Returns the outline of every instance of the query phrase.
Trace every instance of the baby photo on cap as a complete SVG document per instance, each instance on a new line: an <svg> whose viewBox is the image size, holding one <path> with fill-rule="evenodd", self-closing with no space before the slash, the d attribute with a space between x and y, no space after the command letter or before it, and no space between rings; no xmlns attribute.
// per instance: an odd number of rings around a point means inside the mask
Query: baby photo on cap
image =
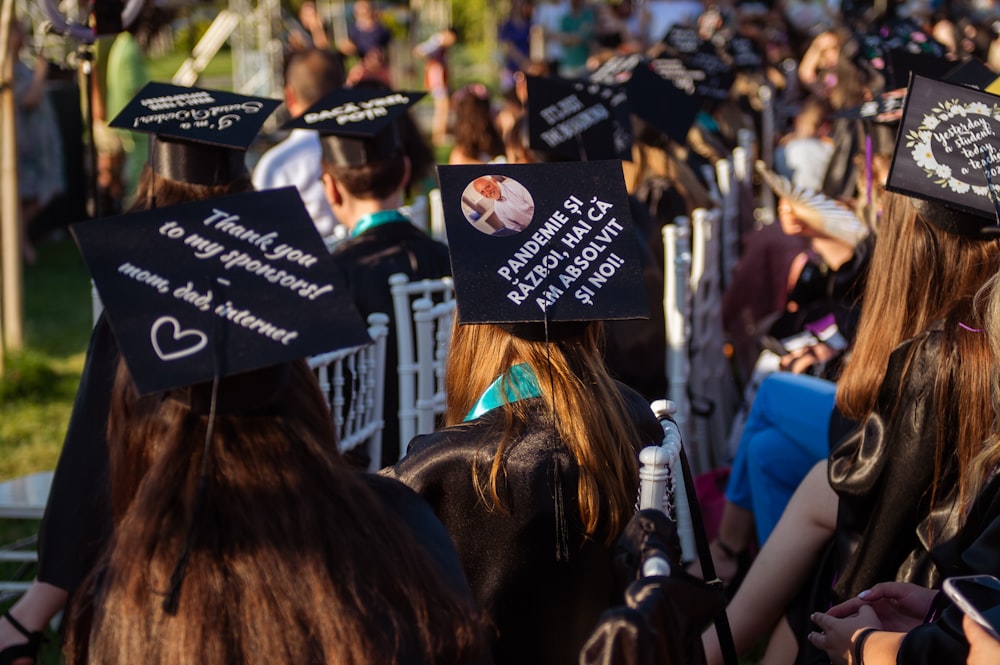
<svg viewBox="0 0 1000 665"><path fill-rule="evenodd" d="M642 280L637 245L620 161L605 161L515 165L440 166L438 170L455 287L459 323L561 322L642 318L648 317L648 305ZM500 206L509 195L509 206Z"/></svg>
<svg viewBox="0 0 1000 665"><path fill-rule="evenodd" d="M1000 175L1000 97L969 88L914 75L910 83L886 188L987 218L995 222L998 214L996 186Z"/></svg>
<svg viewBox="0 0 1000 665"><path fill-rule="evenodd" d="M73 224L71 229L104 304L109 323L141 395L199 383L371 341L364 323L339 279L339 274L296 190L292 187L228 196Z"/></svg>

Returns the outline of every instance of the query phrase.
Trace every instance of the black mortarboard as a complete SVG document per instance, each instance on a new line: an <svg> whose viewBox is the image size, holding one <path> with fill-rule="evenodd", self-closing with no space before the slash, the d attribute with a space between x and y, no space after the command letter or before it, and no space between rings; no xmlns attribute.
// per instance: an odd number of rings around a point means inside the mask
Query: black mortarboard
<svg viewBox="0 0 1000 665"><path fill-rule="evenodd" d="M515 326L510 332L529 339L544 338L544 321L550 324L548 339L580 329L565 322L648 317L648 308L621 165L617 160L515 165L440 166L438 170L455 285L459 323L540 324Z"/></svg>
<svg viewBox="0 0 1000 665"><path fill-rule="evenodd" d="M732 60L733 67L740 70L748 70L757 71L764 63L764 55L762 50L756 41L749 37L737 34L730 37L726 43L726 50Z"/></svg>
<svg viewBox="0 0 1000 665"><path fill-rule="evenodd" d="M949 82L968 86L994 94L1000 94L1000 77L982 61L976 58L968 58L949 72L945 79Z"/></svg>
<svg viewBox="0 0 1000 665"><path fill-rule="evenodd" d="M529 147L556 160L594 160L620 158L625 152L630 159L631 140L630 131L627 142L619 130L616 138L612 94L605 98L574 82L562 79L527 76L527 119Z"/></svg>
<svg viewBox="0 0 1000 665"><path fill-rule="evenodd" d="M678 83L670 74L669 62L684 67L676 60L641 62L633 71L632 76L626 85L632 112L640 118L682 145L686 144L687 135L702 105L702 100L694 91L696 84L689 81L689 87L684 88L685 82ZM667 65L669 70L662 70L661 65Z"/></svg>
<svg viewBox="0 0 1000 665"><path fill-rule="evenodd" d="M76 224L71 228L93 278L126 363L141 394L184 387L367 342L367 330L295 188L286 188L199 201ZM248 399L248 404L260 403L260 395ZM280 389L274 382L266 390Z"/></svg>
<svg viewBox="0 0 1000 665"><path fill-rule="evenodd" d="M962 86L915 76L910 83L886 188L920 199L917 208L928 221L952 233L974 237L995 237L999 235L998 218L1000 214L995 187L1000 171L1000 97Z"/></svg>
<svg viewBox="0 0 1000 665"><path fill-rule="evenodd" d="M955 62L930 53L918 52L912 52L903 48L895 48L888 51L888 69L885 79L885 85L887 89L895 89L905 87L909 81L911 74L936 79L942 79L957 66Z"/></svg>
<svg viewBox="0 0 1000 665"><path fill-rule="evenodd" d="M426 93L364 88L339 89L315 103L300 116L285 123L284 128L291 129L299 128L320 131L324 160L334 165L357 166L384 160L398 153L401 148L401 139L396 119L422 98Z"/></svg>
<svg viewBox="0 0 1000 665"><path fill-rule="evenodd" d="M724 59L714 44L700 37L695 29L686 26L674 25L664 39L667 55L680 61L694 85L697 94L707 99L720 100L728 98L730 89L735 79L735 73L727 55ZM661 57L657 61L670 60L670 57ZM680 73L675 65L673 71ZM662 70L665 65L659 65Z"/></svg>
<svg viewBox="0 0 1000 665"><path fill-rule="evenodd" d="M157 174L175 181L206 185L217 185L248 177L244 155L268 117L281 104L279 100L247 96L234 93L152 82L145 85L110 123L109 127L151 133L150 166Z"/></svg>

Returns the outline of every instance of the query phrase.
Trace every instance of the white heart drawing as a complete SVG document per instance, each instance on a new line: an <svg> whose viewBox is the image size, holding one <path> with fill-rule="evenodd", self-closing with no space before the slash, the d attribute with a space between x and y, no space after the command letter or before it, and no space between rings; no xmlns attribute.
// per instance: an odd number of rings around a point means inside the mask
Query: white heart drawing
<svg viewBox="0 0 1000 665"><path fill-rule="evenodd" d="M178 321L173 316L162 316L155 321L151 329L151 340L154 350L161 360L170 361L189 356L203 349L207 344L207 336L201 331L192 329L182 330ZM189 347L168 353L162 351L157 340L158 331L162 326L169 324L172 328L172 337L175 342L188 337L194 337L197 341Z"/></svg>

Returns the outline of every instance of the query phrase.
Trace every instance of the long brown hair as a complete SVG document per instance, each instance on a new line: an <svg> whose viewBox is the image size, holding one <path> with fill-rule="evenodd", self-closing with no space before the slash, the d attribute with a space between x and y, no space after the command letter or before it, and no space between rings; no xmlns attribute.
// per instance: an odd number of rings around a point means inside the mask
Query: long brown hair
<svg viewBox="0 0 1000 665"><path fill-rule="evenodd" d="M935 460L939 471L950 456L958 459L960 502L964 506L973 496L980 479L973 479L966 473L973 458L978 455L994 427L990 380L997 364L986 335L971 331L983 329L983 315L974 305L976 294L1000 268L1000 246L997 242L972 239L944 232L919 215L908 197L886 192L884 214L874 249L855 346L837 388L837 404L843 414L860 422L872 412L886 376L889 356L900 343L921 333L935 321L944 319L941 351L934 380L937 431ZM931 498L938 496L937 476Z"/></svg>
<svg viewBox="0 0 1000 665"><path fill-rule="evenodd" d="M205 444L208 418L163 395L139 397L123 363L119 366L109 421L110 466L116 527L102 564L81 588L94 590L75 601L69 620L66 662L231 664L236 663L453 663L469 661L479 645L475 608L446 588L441 574L401 520L378 499L369 485L337 455L332 425L311 370L302 361L289 366L289 379L274 405L261 415L216 415L210 444ZM164 593L183 550L191 519L195 525L175 616L163 610ZM200 510L193 516L203 458L209 450Z"/></svg>
<svg viewBox="0 0 1000 665"><path fill-rule="evenodd" d="M640 440L637 428L627 415L625 404L601 357L602 325L590 322L580 336L547 344L520 339L490 324L454 325L446 376L448 400L446 414L446 425L460 424L490 384L516 363L526 362L535 372L546 408L554 409L554 421L559 438L569 449L580 469L578 490L580 514L586 532L609 543L616 538L633 512L638 481L638 466L635 445ZM507 428L485 475L482 469L473 469L473 476L482 497L490 506L504 508L498 487L505 472L504 461L516 427L528 419L525 401L503 404Z"/></svg>

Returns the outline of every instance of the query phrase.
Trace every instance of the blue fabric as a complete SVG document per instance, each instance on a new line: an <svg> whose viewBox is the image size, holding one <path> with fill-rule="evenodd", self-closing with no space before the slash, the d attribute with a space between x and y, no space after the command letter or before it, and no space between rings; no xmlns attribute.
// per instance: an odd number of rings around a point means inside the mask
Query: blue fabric
<svg viewBox="0 0 1000 665"><path fill-rule="evenodd" d="M726 493L727 500L754 513L759 543L763 544L769 536L798 485L811 468L829 454L829 420L834 407L836 384L813 376L775 372L763 381L755 397L734 459Z"/></svg>
<svg viewBox="0 0 1000 665"><path fill-rule="evenodd" d="M502 405L511 403L524 399L542 396L536 375L530 365L526 363L514 364L507 372L493 381L463 421L467 422L473 420Z"/></svg>

